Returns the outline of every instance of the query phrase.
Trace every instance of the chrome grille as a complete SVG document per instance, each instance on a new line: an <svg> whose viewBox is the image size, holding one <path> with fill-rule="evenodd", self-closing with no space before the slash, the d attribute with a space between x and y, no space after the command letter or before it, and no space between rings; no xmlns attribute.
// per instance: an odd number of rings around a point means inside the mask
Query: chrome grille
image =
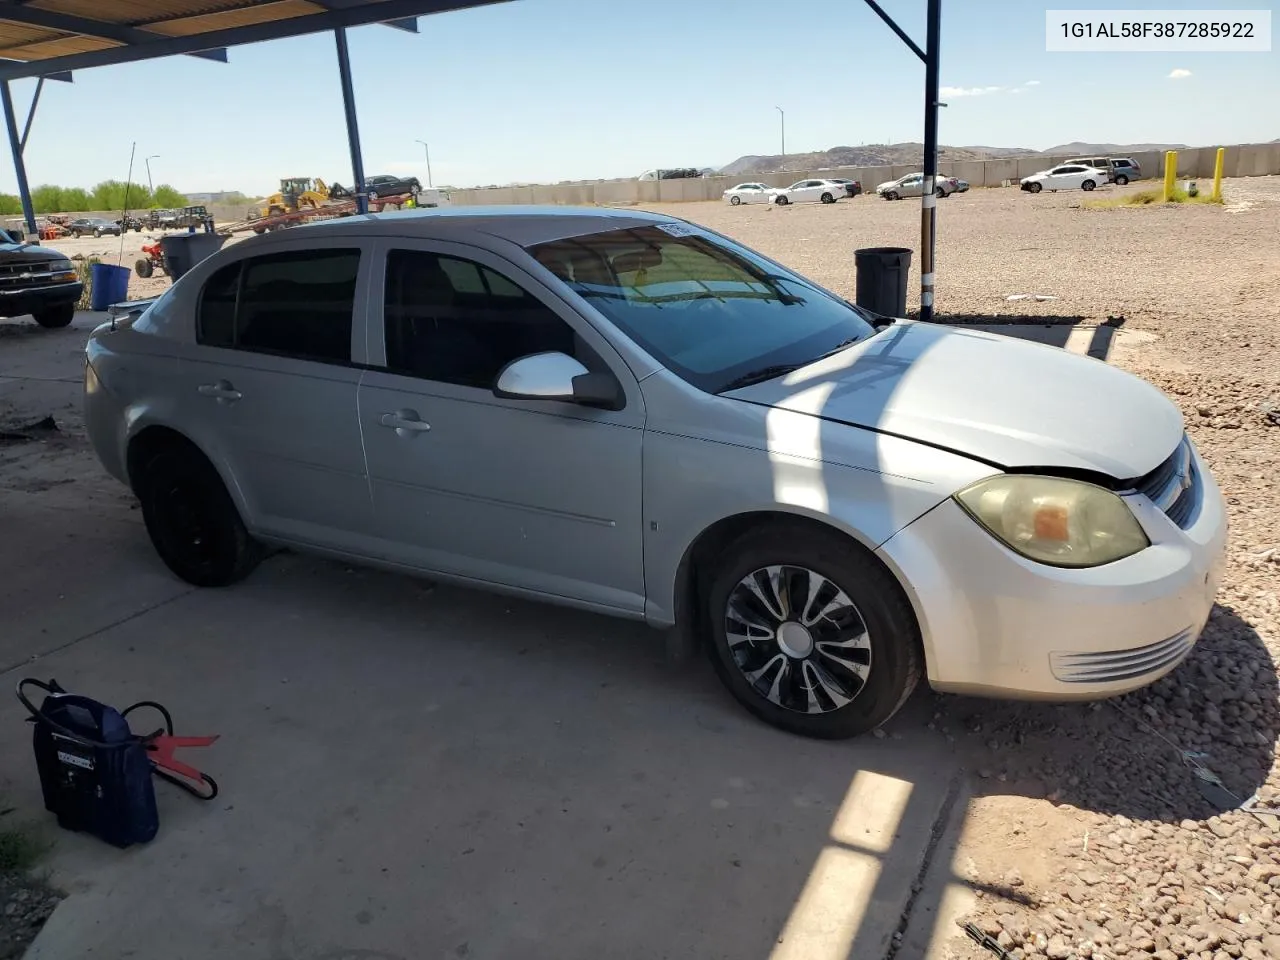
<svg viewBox="0 0 1280 960"><path fill-rule="evenodd" d="M1127 680L1165 671L1178 664L1190 651L1194 645L1197 636L1192 629L1187 629L1173 636L1146 646L1124 650L1092 653L1052 652L1050 656L1051 671L1059 681L1067 683L1103 683Z"/></svg>
<svg viewBox="0 0 1280 960"><path fill-rule="evenodd" d="M27 288L40 285L50 281L52 261L38 261L35 262L0 264L0 290Z"/></svg>
<svg viewBox="0 0 1280 960"><path fill-rule="evenodd" d="M1181 528L1188 525L1197 502L1200 484L1190 441L1185 435L1171 456L1135 484L1135 488L1149 498Z"/></svg>

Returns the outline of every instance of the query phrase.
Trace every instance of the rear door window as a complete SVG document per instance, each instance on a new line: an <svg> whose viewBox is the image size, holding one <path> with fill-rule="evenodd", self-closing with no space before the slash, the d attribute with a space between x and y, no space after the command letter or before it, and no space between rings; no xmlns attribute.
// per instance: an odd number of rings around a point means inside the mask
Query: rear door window
<svg viewBox="0 0 1280 960"><path fill-rule="evenodd" d="M360 260L359 249L317 249L264 255L229 264L211 276L202 291L197 313L197 338L200 344L333 363L350 363L356 279Z"/></svg>

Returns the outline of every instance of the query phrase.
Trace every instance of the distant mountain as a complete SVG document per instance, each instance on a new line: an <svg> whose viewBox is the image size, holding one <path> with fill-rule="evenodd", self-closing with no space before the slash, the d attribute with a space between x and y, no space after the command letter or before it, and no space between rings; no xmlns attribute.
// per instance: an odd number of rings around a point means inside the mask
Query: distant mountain
<svg viewBox="0 0 1280 960"><path fill-rule="evenodd" d="M1161 144L1145 143L1133 144L1089 143L1076 141L1071 143L1058 145L1045 149L1042 153L1051 155L1064 154L1109 154L1161 151L1184 149L1188 148L1186 144Z"/></svg>
<svg viewBox="0 0 1280 960"><path fill-rule="evenodd" d="M874 144L855 147L841 146L822 151L781 155L750 155L741 157L720 169L720 174L730 176L755 175L776 172L807 172L839 167L859 167L904 164L920 165L923 161L923 144L914 142L891 144ZM939 159L946 161L984 160L1023 156L1060 155L1120 154L1185 149L1186 144L1108 144L1073 142L1039 150L976 145L970 146L939 146Z"/></svg>

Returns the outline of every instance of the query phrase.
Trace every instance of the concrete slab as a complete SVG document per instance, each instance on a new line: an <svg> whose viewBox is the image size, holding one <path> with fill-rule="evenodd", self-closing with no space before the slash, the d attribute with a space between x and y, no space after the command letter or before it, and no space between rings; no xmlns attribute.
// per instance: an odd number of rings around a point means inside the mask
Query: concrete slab
<svg viewBox="0 0 1280 960"><path fill-rule="evenodd" d="M1113 326L1093 324L1045 324L1019 323L1015 324L964 324L962 329L975 329L1059 347L1076 354L1107 360L1111 353L1113 343L1120 329Z"/></svg>
<svg viewBox="0 0 1280 960"><path fill-rule="evenodd" d="M145 697L170 705L181 732L223 735L196 760L222 783L223 794L208 806L159 783L162 829L154 843L122 853L83 836L56 832L51 879L71 893L33 945L29 958L226 958L241 960L456 957L525 958L883 956L917 875L957 761L940 734L925 731L927 701L913 702L886 738L833 744L799 740L756 723L729 699L701 660L679 672L665 665L661 636L640 626L285 554L271 560L240 588L192 592L170 580L150 553L137 514L91 524L93 508L65 498L52 509L32 509L31 495L0 491L0 514L25 521L6 534L6 554L36 557L75 585L55 603L48 592L0 606L0 636L19 636L42 659L4 674L6 684L29 672L121 706ZM19 705L0 699L0 791L21 813L45 819Z"/></svg>

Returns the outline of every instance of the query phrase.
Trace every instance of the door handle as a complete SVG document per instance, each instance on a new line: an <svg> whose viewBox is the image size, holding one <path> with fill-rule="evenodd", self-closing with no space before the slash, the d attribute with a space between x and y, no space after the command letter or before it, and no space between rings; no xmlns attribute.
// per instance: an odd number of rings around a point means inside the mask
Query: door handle
<svg viewBox="0 0 1280 960"><path fill-rule="evenodd" d="M231 382L224 380L211 384L203 384L198 387L198 393L203 396L214 398L223 403L229 403L241 399L242 394L232 386Z"/></svg>
<svg viewBox="0 0 1280 960"><path fill-rule="evenodd" d="M382 426L394 429L398 436L405 437L427 432L431 429L430 424L422 420L416 411L406 409L391 413L382 414L379 421Z"/></svg>

